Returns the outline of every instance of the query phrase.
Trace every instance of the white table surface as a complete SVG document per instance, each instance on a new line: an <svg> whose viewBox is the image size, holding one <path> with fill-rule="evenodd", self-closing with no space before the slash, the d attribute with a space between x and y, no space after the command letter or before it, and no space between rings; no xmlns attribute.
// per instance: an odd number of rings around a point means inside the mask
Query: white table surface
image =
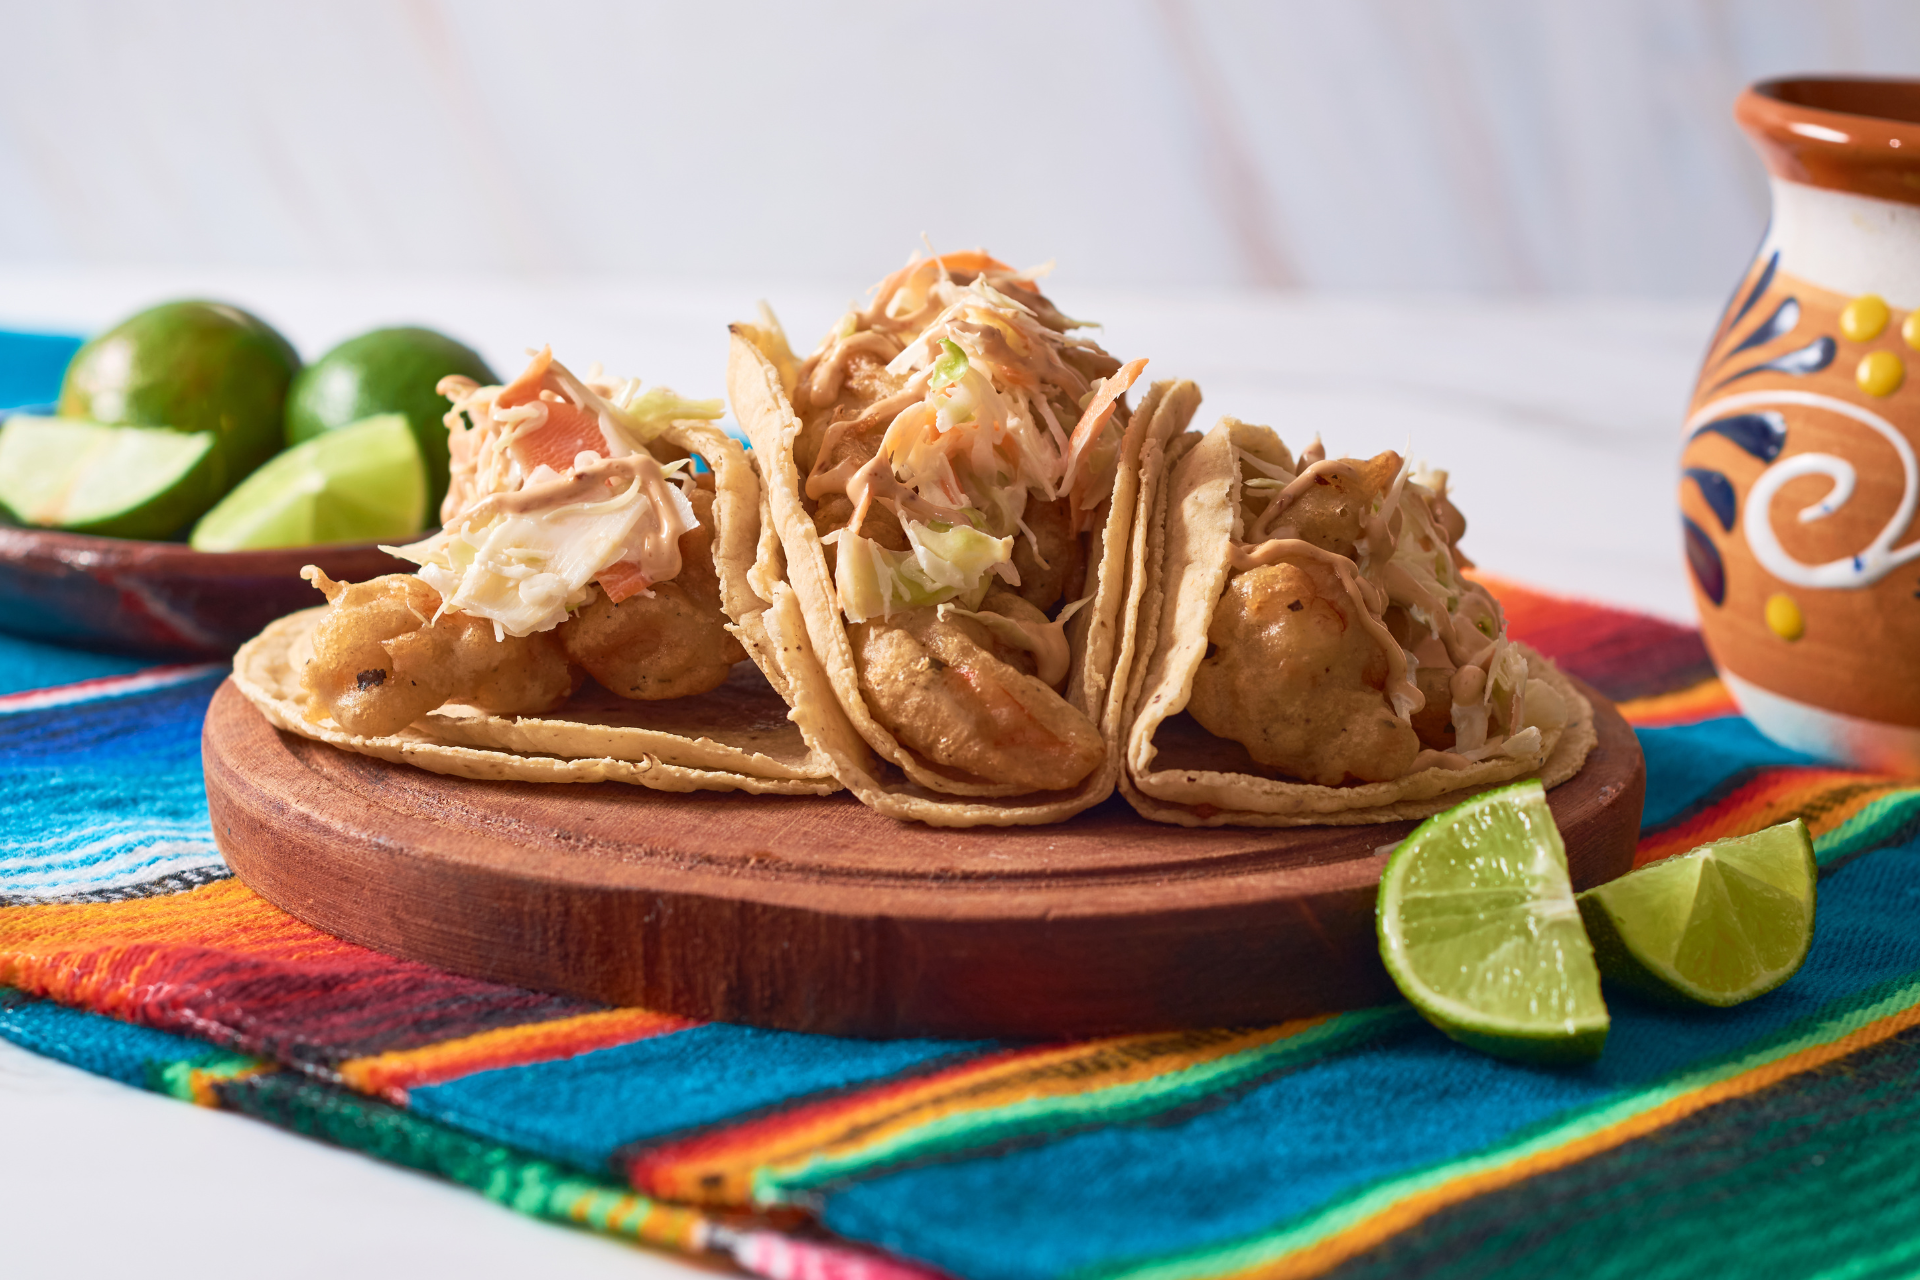
<svg viewBox="0 0 1920 1280"><path fill-rule="evenodd" d="M1681 413L1718 302L1534 301L1083 292L1058 279L1052 293L1066 311L1103 321L1102 342L1118 355L1149 355L1148 377L1190 376L1203 387L1202 426L1224 413L1273 425L1297 448L1319 431L1335 454L1406 448L1448 471L1471 527L1463 547L1486 571L1691 622L1674 502ZM688 1276L690 1269L641 1249L524 1218L463 1189L266 1127L111 1083L0 1043L0 1201L7 1209L0 1275L15 1277L197 1277L269 1271L278 1276ZM49 271L0 266L0 327L90 332L151 301L195 295L234 301L277 323L310 359L339 339L380 324L425 323L465 338L508 375L527 346L550 341L562 360L665 383L688 395L722 395L726 321L748 316L756 299L768 297L803 350L852 295L778 283L659 289L634 281L315 276L216 271Z"/></svg>

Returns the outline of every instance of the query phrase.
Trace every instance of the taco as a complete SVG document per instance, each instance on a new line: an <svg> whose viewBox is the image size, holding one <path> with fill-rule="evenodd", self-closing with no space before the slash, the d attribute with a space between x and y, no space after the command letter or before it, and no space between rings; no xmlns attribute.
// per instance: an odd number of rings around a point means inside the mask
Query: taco
<svg viewBox="0 0 1920 1280"><path fill-rule="evenodd" d="M328 604L277 621L235 655L236 684L278 727L355 751L464 777L544 781L625 781L660 789L824 794L837 790L829 763L787 719L786 679L768 656L759 616L766 606L747 583L761 544L764 502L744 450L708 421L722 414L720 401L684 401L668 390L571 374L548 349L508 386L482 387L462 377L444 378L452 469L439 533L387 551L420 567L356 584L336 582L315 567L304 570Z"/></svg>
<svg viewBox="0 0 1920 1280"><path fill-rule="evenodd" d="M868 305L844 315L809 358L796 360L772 314L734 327L727 385L736 416L751 438L778 537L779 564L761 560L766 627L792 671L794 718L860 800L891 816L953 827L1057 822L1111 795L1118 773L1117 739L1127 659L1120 623L1128 614L1130 536L1147 440L1184 430L1197 397L1162 383L1133 411L1125 398L1147 362L1112 358L1039 291L1037 271L1017 271L979 251L913 259L874 288Z"/></svg>
<svg viewBox="0 0 1920 1280"><path fill-rule="evenodd" d="M1147 653L1127 698L1122 791L1144 817L1185 825L1352 825L1426 817L1489 785L1536 773L1550 787L1575 775L1596 741L1591 705L1548 660L1508 636L1498 600L1462 571L1472 566L1456 549L1466 523L1448 496L1445 472L1417 471L1393 451L1367 459L1326 459L1318 440L1296 459L1272 430L1228 418L1206 435L1175 444L1176 463L1150 510L1141 645Z"/></svg>

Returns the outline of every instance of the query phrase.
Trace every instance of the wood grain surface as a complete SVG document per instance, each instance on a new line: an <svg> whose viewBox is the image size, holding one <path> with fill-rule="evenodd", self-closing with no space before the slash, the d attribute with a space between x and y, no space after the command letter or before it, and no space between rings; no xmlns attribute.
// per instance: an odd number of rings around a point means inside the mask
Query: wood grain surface
<svg viewBox="0 0 1920 1280"><path fill-rule="evenodd" d="M1377 957L1372 909L1385 850L1414 826L1194 830L1146 823L1117 797L1061 826L953 831L891 821L849 799L665 793L616 784L568 785L469 782L357 755L273 729L229 682L211 703L202 744L214 834L236 874L263 897L319 928L377 949L486 979L719 1020L842 1035L1046 1038L1191 1026L1251 1024L1386 1001L1395 993ZM1623 874L1632 863L1645 787L1644 763L1633 733L1607 701L1582 685L1595 707L1599 743L1580 775L1549 793L1578 888Z"/></svg>

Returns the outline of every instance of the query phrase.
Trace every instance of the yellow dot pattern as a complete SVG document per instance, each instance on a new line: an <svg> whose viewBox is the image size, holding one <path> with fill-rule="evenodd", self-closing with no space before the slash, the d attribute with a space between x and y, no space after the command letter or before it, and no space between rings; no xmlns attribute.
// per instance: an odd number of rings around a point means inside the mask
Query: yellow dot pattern
<svg viewBox="0 0 1920 1280"><path fill-rule="evenodd" d="M1797 603L1789 596L1783 593L1776 593L1767 599L1764 609L1764 616L1769 629L1782 639L1790 642L1799 640L1804 635L1804 617Z"/></svg>
<svg viewBox="0 0 1920 1280"><path fill-rule="evenodd" d="M1901 335L1907 346L1920 351L1920 311L1915 311L1908 314L1902 324Z"/></svg>
<svg viewBox="0 0 1920 1280"><path fill-rule="evenodd" d="M1857 342L1869 341L1879 336L1886 328L1890 315L1887 303L1878 295L1868 294L1852 299L1841 312L1839 325L1843 335L1849 340Z"/></svg>
<svg viewBox="0 0 1920 1280"><path fill-rule="evenodd" d="M1861 391L1873 397L1886 397L1897 391L1904 381L1904 365L1900 358L1890 351L1880 350L1871 352L1861 359L1856 369L1856 382Z"/></svg>

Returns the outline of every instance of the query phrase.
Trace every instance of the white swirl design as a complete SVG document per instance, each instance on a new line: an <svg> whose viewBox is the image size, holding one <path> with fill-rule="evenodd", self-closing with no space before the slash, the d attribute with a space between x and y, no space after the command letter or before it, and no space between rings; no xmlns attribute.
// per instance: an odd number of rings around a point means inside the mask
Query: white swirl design
<svg viewBox="0 0 1920 1280"><path fill-rule="evenodd" d="M1848 589L1869 586L1900 565L1920 557L1920 538L1895 550L1893 541L1910 526L1920 499L1920 472L1912 445L1889 421L1865 408L1831 396L1792 390L1756 391L1723 398L1702 408L1685 424L1688 435L1710 421L1737 413L1773 405L1794 405L1833 412L1873 429L1894 448L1903 469L1901 504L1890 521L1862 552L1813 566L1792 557L1781 545L1772 527L1771 504L1783 486L1802 475L1819 475L1830 479L1833 487L1817 502L1799 511L1798 518L1804 524L1832 515L1848 502L1856 488L1856 470L1850 462L1831 454L1805 453L1783 459L1768 467L1749 489L1742 518L1745 537L1758 563L1781 581L1799 586Z"/></svg>

